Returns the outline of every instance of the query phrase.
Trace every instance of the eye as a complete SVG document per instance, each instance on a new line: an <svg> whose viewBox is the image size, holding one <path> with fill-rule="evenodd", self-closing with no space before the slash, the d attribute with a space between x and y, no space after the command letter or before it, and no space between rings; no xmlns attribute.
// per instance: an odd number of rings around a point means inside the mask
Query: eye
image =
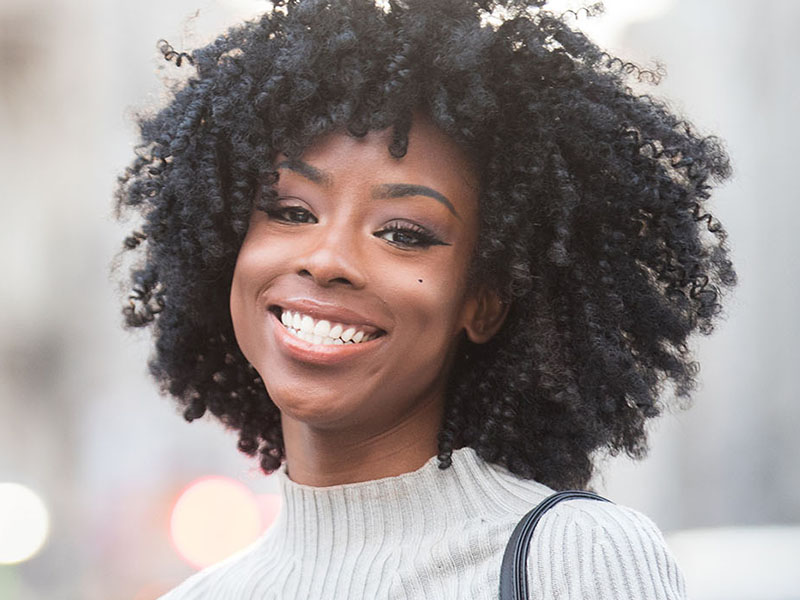
<svg viewBox="0 0 800 600"><path fill-rule="evenodd" d="M388 226L374 234L375 236L383 239L395 246L406 249L417 248L423 249L437 245L451 245L439 239L435 234L418 224L397 222L389 224Z"/></svg>
<svg viewBox="0 0 800 600"><path fill-rule="evenodd" d="M266 204L263 210L271 219L282 222L297 224L309 224L318 223L317 219L310 210L302 206L295 204L288 204L277 201Z"/></svg>

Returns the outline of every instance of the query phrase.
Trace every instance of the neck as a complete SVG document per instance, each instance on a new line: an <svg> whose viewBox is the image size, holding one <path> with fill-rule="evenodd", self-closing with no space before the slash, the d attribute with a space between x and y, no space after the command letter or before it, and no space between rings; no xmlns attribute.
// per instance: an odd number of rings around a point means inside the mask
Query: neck
<svg viewBox="0 0 800 600"><path fill-rule="evenodd" d="M367 433L363 426L345 429L319 429L283 414L282 427L286 452L286 467L290 479L296 483L321 487L372 480L395 476L417 470L437 452L437 436L442 418L442 402L436 401L424 404L414 413L396 423L392 427Z"/></svg>

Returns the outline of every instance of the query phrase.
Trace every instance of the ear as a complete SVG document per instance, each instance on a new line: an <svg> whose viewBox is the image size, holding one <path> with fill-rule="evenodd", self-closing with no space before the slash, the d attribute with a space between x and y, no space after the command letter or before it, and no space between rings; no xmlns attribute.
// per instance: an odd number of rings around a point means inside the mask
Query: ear
<svg viewBox="0 0 800 600"><path fill-rule="evenodd" d="M495 335L502 325L508 313L509 305L503 302L497 292L489 288L482 286L467 302L467 307L464 329L470 341L479 344L485 343Z"/></svg>

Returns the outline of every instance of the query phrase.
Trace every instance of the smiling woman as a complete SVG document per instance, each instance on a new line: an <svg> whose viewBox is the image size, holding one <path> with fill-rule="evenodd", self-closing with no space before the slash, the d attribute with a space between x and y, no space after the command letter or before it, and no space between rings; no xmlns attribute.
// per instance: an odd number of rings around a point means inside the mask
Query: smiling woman
<svg viewBox="0 0 800 600"><path fill-rule="evenodd" d="M475 169L461 148L426 118L418 114L409 133L408 151L400 161L387 153L392 131L375 131L359 139L343 133L330 134L311 145L300 160L277 159L278 183L273 191L258 200L233 273L231 310L238 347L263 378L270 398L280 410L286 452L295 482L322 485L357 482L413 471L434 456L449 373L462 334L475 342L484 341L499 328L506 310L497 295L468 284L468 270L478 232L478 185ZM494 309L478 311L479 304Z"/></svg>
<svg viewBox="0 0 800 600"><path fill-rule="evenodd" d="M555 489L587 487L598 451L644 455L646 421L662 412L667 384L679 398L689 396L697 370L686 344L693 332L710 333L723 291L735 283L722 226L703 209L714 181L728 176L728 159L716 140L702 136L650 96L637 96L627 84L657 77L607 55L536 1L405 0L376 5L370 0L289 0L186 56L196 73L158 114L142 120L140 154L119 183L118 203L143 215L144 227L125 240L126 249L142 253L125 313L129 326L152 326L157 341L150 369L165 390L183 404L187 421L210 412L239 434L239 448L279 475L285 503L277 522L254 546L178 586L167 598L496 598L503 550L519 518ZM531 598L684 599L683 580L658 531L647 518L623 506L580 500L559 504L542 519L527 566Z"/></svg>

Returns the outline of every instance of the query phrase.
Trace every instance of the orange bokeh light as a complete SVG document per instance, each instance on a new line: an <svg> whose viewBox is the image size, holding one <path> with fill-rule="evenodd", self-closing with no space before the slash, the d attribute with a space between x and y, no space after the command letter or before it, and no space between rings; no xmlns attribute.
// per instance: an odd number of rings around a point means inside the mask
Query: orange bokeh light
<svg viewBox="0 0 800 600"><path fill-rule="evenodd" d="M203 568L220 561L255 541L265 528L261 503L247 487L238 481L224 477L210 476L194 481L180 494L171 511L170 531L172 543L181 557L195 568Z"/></svg>

